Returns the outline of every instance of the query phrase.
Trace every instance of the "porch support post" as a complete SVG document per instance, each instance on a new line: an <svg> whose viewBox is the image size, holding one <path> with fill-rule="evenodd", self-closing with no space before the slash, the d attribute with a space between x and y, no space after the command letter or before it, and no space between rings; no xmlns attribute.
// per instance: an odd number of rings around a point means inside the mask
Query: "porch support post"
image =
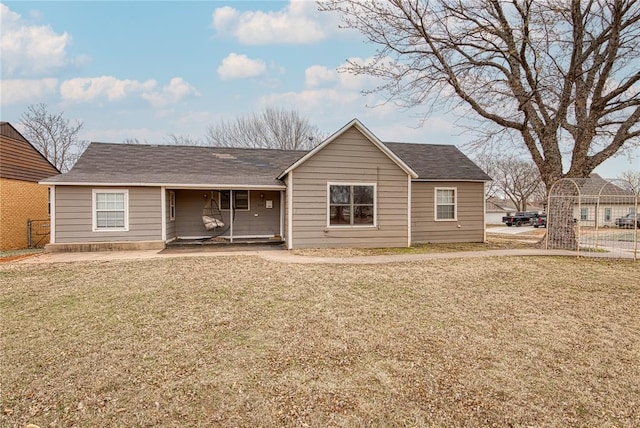
<svg viewBox="0 0 640 428"><path fill-rule="evenodd" d="M286 188L287 196L287 249L293 249L293 171L289 171L287 178L287 190Z"/></svg>
<svg viewBox="0 0 640 428"><path fill-rule="evenodd" d="M229 193L230 203L229 201L230 212L229 210L230 216L230 227L229 231L230 243L233 243L233 228L234 208L234 197L233 190L230 190Z"/></svg>
<svg viewBox="0 0 640 428"><path fill-rule="evenodd" d="M160 189L161 195L161 238L163 242L167 242L167 217L166 194L166 189L163 185Z"/></svg>
<svg viewBox="0 0 640 428"><path fill-rule="evenodd" d="M279 205L280 207L280 230L279 234L281 239L285 238L284 237L284 222L285 214L284 216L285 210L284 212L285 198L285 192L281 190L279 193L280 195Z"/></svg>

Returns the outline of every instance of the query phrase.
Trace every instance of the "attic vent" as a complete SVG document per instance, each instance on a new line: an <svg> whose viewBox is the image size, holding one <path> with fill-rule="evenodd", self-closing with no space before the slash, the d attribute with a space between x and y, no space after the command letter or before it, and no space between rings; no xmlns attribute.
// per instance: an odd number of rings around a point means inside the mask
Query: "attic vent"
<svg viewBox="0 0 640 428"><path fill-rule="evenodd" d="M218 158L221 159L236 159L236 157L230 154L224 153L214 153L213 155Z"/></svg>

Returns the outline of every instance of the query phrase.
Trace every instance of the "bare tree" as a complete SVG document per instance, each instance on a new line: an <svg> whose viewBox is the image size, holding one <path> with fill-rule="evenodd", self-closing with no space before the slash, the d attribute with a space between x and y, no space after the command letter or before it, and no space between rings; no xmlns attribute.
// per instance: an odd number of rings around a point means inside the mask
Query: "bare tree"
<svg viewBox="0 0 640 428"><path fill-rule="evenodd" d="M55 166L64 173L70 169L87 146L87 142L80 139L79 133L83 126L83 122L76 121L72 123L63 117L63 113L52 114L47 111L47 104L30 105L21 117L21 123L25 137Z"/></svg>
<svg viewBox="0 0 640 428"><path fill-rule="evenodd" d="M493 178L493 181L487 185L487 197L494 197L496 196L505 197L512 201L515 206L517 211L526 211L529 202L535 199L544 199L544 186L538 170L536 166L532 161L519 158L513 154L501 155L493 155L485 154L476 157L475 161Z"/></svg>
<svg viewBox="0 0 640 428"><path fill-rule="evenodd" d="M372 91L387 93L389 100L407 107L426 105L429 109L462 107L466 115L469 110L484 124L478 141L503 143L509 139L527 147L547 188L562 177L586 177L601 163L626 147L640 144L640 70L635 62L640 52L640 0L504 0L390 0L384 1L328 0L319 3L320 10L340 12L346 27L357 29L372 43L378 46L374 61L365 63L350 61L344 71L381 78L383 83ZM563 171L563 154L569 155L567 171Z"/></svg>
<svg viewBox="0 0 640 428"><path fill-rule="evenodd" d="M640 194L640 171L629 170L620 174L619 179L627 184L630 190L633 190L636 194Z"/></svg>
<svg viewBox="0 0 640 428"><path fill-rule="evenodd" d="M259 113L254 113L247 116L240 117L232 121L223 121L214 126L209 126L205 137L208 144L214 146L256 148L293 149L307 150L319 143L324 137L317 127L310 124L308 120L299 116L295 110L278 109L269 107Z"/></svg>

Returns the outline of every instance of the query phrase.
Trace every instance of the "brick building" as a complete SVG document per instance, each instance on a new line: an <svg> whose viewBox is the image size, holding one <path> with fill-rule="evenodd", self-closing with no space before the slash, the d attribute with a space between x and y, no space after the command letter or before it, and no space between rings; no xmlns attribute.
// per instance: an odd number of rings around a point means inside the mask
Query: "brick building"
<svg viewBox="0 0 640 428"><path fill-rule="evenodd" d="M37 181L61 173L9 123L0 121L0 251L14 249L26 248L28 244L27 237L27 220L44 220L49 218L48 193L47 186L39 185Z"/></svg>

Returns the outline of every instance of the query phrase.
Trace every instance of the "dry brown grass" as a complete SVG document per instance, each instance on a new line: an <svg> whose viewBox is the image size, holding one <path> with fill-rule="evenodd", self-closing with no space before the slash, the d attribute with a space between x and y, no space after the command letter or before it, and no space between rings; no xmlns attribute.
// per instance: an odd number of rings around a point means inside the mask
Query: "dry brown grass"
<svg viewBox="0 0 640 428"><path fill-rule="evenodd" d="M637 263L567 258L458 259L376 266L286 265L249 257L159 259L143 261L41 265L0 265L0 426L85 426L640 426L640 275Z"/></svg>
<svg viewBox="0 0 640 428"><path fill-rule="evenodd" d="M503 249L528 248L534 248L537 241L544 235L544 230L541 235L538 230L532 228L532 231L521 235L496 235L489 236L486 243L470 243L466 242L456 243L436 243L418 244L411 247L383 248L319 248L295 249L290 252L296 255L319 257L347 257L377 255L412 254L457 252L468 251L479 251Z"/></svg>

